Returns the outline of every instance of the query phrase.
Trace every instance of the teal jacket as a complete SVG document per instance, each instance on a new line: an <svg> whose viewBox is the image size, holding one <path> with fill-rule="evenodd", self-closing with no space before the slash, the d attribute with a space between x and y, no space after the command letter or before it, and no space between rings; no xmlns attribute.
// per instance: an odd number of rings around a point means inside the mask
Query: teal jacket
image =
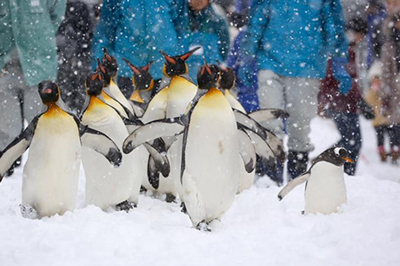
<svg viewBox="0 0 400 266"><path fill-rule="evenodd" d="M325 77L328 57L347 57L348 43L344 28L345 24L340 0L255 0L250 11L249 34L242 44L241 49L251 55L256 56L260 70L271 70L280 75L304 78L321 78Z"/></svg>
<svg viewBox="0 0 400 266"><path fill-rule="evenodd" d="M24 76L27 84L31 86L37 85L41 81L45 79L56 80L57 74L57 54L55 36L57 30L62 20L65 12L66 0L2 0L0 3L0 71L8 61L13 50L17 49Z"/></svg>
<svg viewBox="0 0 400 266"><path fill-rule="evenodd" d="M161 50L171 55L183 54L191 48L199 45L203 46L204 56L208 61L213 62L225 59L229 45L229 38L227 26L224 20L216 15L210 7L194 15L189 9L187 0L104 0L100 20L95 32L92 49L92 67L96 66L96 58L102 58L102 47L107 48L111 55L115 56L119 65L119 76L126 77L131 77L132 73L129 67L121 58L126 58L135 65L140 66L146 65L149 61L154 60L151 70L152 76L157 79L162 77L162 67L164 60L159 51ZM203 63L202 55L195 54L188 61L191 77L195 78L199 66L199 62Z"/></svg>

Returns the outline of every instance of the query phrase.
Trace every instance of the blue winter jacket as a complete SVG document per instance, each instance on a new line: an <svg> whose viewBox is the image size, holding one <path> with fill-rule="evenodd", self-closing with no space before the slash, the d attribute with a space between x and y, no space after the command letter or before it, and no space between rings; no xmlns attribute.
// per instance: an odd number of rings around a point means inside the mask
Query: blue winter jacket
<svg viewBox="0 0 400 266"><path fill-rule="evenodd" d="M122 58L128 58L134 65L141 66L146 64L151 60L155 61L151 68L152 77L157 79L162 77L162 66L165 60L159 52L161 50L171 55L181 54L198 45L204 46L204 55L208 61L224 59L223 51L229 48L222 48L221 32L227 32L226 24L209 25L213 32L206 32L201 29L194 30L190 22L199 18L192 19L190 15L187 0L104 0L99 23L96 29L93 44L93 66L95 66L95 58L102 58L102 47L107 48L112 55L116 57L119 65L119 76L126 77L132 77L132 72ZM198 68L198 63L203 54L193 55L188 61L191 77L195 78ZM203 22L199 24L214 23L208 16L200 16ZM211 12L210 6L203 13ZM212 47L214 52L210 53L208 47Z"/></svg>
<svg viewBox="0 0 400 266"><path fill-rule="evenodd" d="M259 69L267 70L271 70L280 75L286 76L306 78L323 78L325 75L328 57L347 57L347 52L348 42L345 34L344 25L345 25L340 0L255 0L250 11L249 29L250 35L248 40L243 43L242 49L245 49L249 55L255 55L259 65Z"/></svg>

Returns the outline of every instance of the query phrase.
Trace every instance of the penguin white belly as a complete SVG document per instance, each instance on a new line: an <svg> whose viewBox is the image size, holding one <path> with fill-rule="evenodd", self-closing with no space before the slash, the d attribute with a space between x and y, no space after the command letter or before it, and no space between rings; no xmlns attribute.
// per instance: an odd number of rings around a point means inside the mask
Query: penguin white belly
<svg viewBox="0 0 400 266"><path fill-rule="evenodd" d="M342 167L326 162L317 162L311 170L311 174L306 187L305 194L305 213L317 213L328 214L337 212L339 206L347 202L346 188L345 185Z"/></svg>
<svg viewBox="0 0 400 266"><path fill-rule="evenodd" d="M181 195L186 206L189 215L194 225L197 225L200 221L209 222L215 219L220 219L223 214L227 211L233 202L238 186L239 173L237 167L240 162L239 160L238 141L236 134L236 121L230 106L226 100L214 95L210 96L205 95L199 102L192 113L186 142L184 168L184 173L182 181L182 188ZM208 100L212 96L217 97L217 100Z"/></svg>
<svg viewBox="0 0 400 266"><path fill-rule="evenodd" d="M38 211L39 216L50 216L56 214L62 214L75 208L77 197L81 150L81 145L77 125L73 118L64 112L55 116L45 114L39 120L30 147L28 159L23 172L22 199L22 204L28 204Z"/></svg>
<svg viewBox="0 0 400 266"><path fill-rule="evenodd" d="M240 164L239 167L240 176L239 180L239 184L237 193L241 193L241 192L250 188L254 183L255 174L255 170L250 173L248 173L245 169L245 168L244 164ZM236 109L244 113L246 113L245 109L243 107L237 99L231 94L229 90L225 90L225 97L228 101L232 108ZM240 159L241 161L241 156Z"/></svg>
<svg viewBox="0 0 400 266"><path fill-rule="evenodd" d="M230 92L231 91L225 91L225 96L226 98L229 102L232 107L233 108L238 110L244 113L247 113L241 104Z"/></svg>
<svg viewBox="0 0 400 266"><path fill-rule="evenodd" d="M82 152L82 160L86 177L86 203L95 205L105 210L129 199L136 203L139 195L141 180L140 176L135 171L139 162L140 164L138 151L134 151L128 155L124 154L122 159L122 163L118 168L114 168L103 156L88 148L83 147ZM99 131L105 134L112 139L121 150L123 142L128 135L128 131L120 118L115 111L108 107L103 107L101 111L86 113L83 117L82 122Z"/></svg>
<svg viewBox="0 0 400 266"><path fill-rule="evenodd" d="M180 116L188 111L188 107L193 99L196 95L198 90L197 86L188 80L179 76L177 76L172 78L168 88L168 96L166 110L166 118L172 118Z"/></svg>
<svg viewBox="0 0 400 266"><path fill-rule="evenodd" d="M237 192L238 194L244 191L245 190L250 189L253 184L254 184L255 174L255 170L254 170L250 173L248 173L245 169L244 162L243 164L242 159L239 154L239 161L240 159L239 168L239 177L240 175L239 182L238 190Z"/></svg>
<svg viewBox="0 0 400 266"><path fill-rule="evenodd" d="M133 109L131 105L124 95L122 93L119 88L115 82L111 80L109 88L110 88L110 91L112 94L118 101L120 103L126 108L133 114L134 113Z"/></svg>

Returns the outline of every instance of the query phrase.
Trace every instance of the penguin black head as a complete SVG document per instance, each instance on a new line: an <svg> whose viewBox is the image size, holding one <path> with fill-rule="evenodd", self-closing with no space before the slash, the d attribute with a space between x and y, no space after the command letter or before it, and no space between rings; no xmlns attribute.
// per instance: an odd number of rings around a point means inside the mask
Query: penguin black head
<svg viewBox="0 0 400 266"><path fill-rule="evenodd" d="M136 89L140 90L144 90L151 89L154 85L154 81L149 71L150 67L153 62L154 61L150 61L147 65L141 67L137 67L127 60L127 59L123 58L123 59L129 66L133 72L133 74L132 81Z"/></svg>
<svg viewBox="0 0 400 266"><path fill-rule="evenodd" d="M91 96L95 96L100 95L103 89L105 83L103 76L101 72L97 70L96 72L91 74L87 77L85 85L86 85L87 94Z"/></svg>
<svg viewBox="0 0 400 266"><path fill-rule="evenodd" d="M353 160L349 158L349 156L348 152L345 148L339 147L334 147L325 151L318 156L313 162L313 164L314 164L320 161L325 161L333 164L337 166L341 166L345 163L348 162L353 163Z"/></svg>
<svg viewBox="0 0 400 266"><path fill-rule="evenodd" d="M164 57L166 61L163 67L163 73L167 76L169 77L182 75L187 73L188 71L188 67L185 61L196 51L201 47L197 47L182 55L176 56L170 56L165 53L166 52L160 51L160 52Z"/></svg>
<svg viewBox="0 0 400 266"><path fill-rule="evenodd" d="M103 48L103 54L102 63L106 71L106 73L110 78L114 78L117 75L118 71L118 64L116 59L108 53L106 48ZM104 76L104 73L103 74Z"/></svg>
<svg viewBox="0 0 400 266"><path fill-rule="evenodd" d="M235 86L235 82L236 78L235 73L233 69L228 67L225 68L225 67L220 66L220 72L221 74L219 82L219 86L221 89L225 89L229 90L233 88Z"/></svg>
<svg viewBox="0 0 400 266"><path fill-rule="evenodd" d="M200 69L197 75L198 88L203 89L209 90L209 89L217 87L217 84L220 77L220 71L217 65L213 64L209 65L205 62L203 66Z"/></svg>
<svg viewBox="0 0 400 266"><path fill-rule="evenodd" d="M38 86L38 91L43 103L47 105L53 103L57 102L60 96L60 91L58 85L54 82L50 80L45 80L41 82L40 82Z"/></svg>

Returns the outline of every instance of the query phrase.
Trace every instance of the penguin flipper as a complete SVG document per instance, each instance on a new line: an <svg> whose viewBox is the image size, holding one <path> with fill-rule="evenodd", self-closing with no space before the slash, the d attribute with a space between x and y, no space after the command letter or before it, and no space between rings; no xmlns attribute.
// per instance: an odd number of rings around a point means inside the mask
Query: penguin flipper
<svg viewBox="0 0 400 266"><path fill-rule="evenodd" d="M112 165L117 167L120 166L122 159L122 154L117 146L108 136L101 132L93 129L87 126L81 125L81 141L83 146L90 148L103 155Z"/></svg>
<svg viewBox="0 0 400 266"><path fill-rule="evenodd" d="M124 110L127 115L128 118L132 120L134 120L138 118L124 105L115 97L113 95L109 89L110 88L106 87L102 89L107 95L120 105L123 110ZM105 102L103 98L102 100L104 102Z"/></svg>
<svg viewBox="0 0 400 266"><path fill-rule="evenodd" d="M159 176L159 172L154 161L152 156L150 155L149 154L147 173L149 182L154 189L158 189L159 187L160 180Z"/></svg>
<svg viewBox="0 0 400 266"><path fill-rule="evenodd" d="M168 177L170 172L170 164L165 152L161 152L157 150L154 146L148 143L144 143L143 145L149 153L151 158L154 163L154 165L158 170L164 177Z"/></svg>
<svg viewBox="0 0 400 266"><path fill-rule="evenodd" d="M249 113L248 115L253 119L259 122L262 121L267 121L275 119L283 118L287 118L290 116L289 113L281 109L273 108L264 108L266 109L262 109Z"/></svg>
<svg viewBox="0 0 400 266"><path fill-rule="evenodd" d="M284 149L283 142L273 133L269 130L261 126L258 122L248 115L238 110L233 109L236 120L239 125L245 127L247 132L250 130L260 136L263 140L267 141L269 146L270 146L280 163L284 163L286 156Z"/></svg>
<svg viewBox="0 0 400 266"><path fill-rule="evenodd" d="M237 133L239 140L239 149L241 157L244 163L246 172L250 173L255 169L256 161L256 155L255 157L256 152L255 148L249 136L244 130L240 129L237 131L238 135Z"/></svg>
<svg viewBox="0 0 400 266"><path fill-rule="evenodd" d="M153 121L138 128L129 135L125 140L123 144L123 149L124 153L128 154L133 150L144 143L162 137L171 136L175 136L181 134L184 130L185 126L181 122L179 119L165 119Z"/></svg>
<svg viewBox="0 0 400 266"><path fill-rule="evenodd" d="M134 111L135 114L133 115L136 115L138 117L142 117L145 111L143 108L136 104L132 101L130 100L129 102L131 106Z"/></svg>
<svg viewBox="0 0 400 266"><path fill-rule="evenodd" d="M310 176L310 172L308 171L306 172L300 176L297 177L293 179L278 193L278 198L280 201L291 191L297 186L307 181L309 181L308 180Z"/></svg>
<svg viewBox="0 0 400 266"><path fill-rule="evenodd" d="M5 174L12 165L16 159L22 155L29 147L31 143L40 115L37 115L31 122L25 130L17 137L2 151L0 151L0 183Z"/></svg>
<svg viewBox="0 0 400 266"><path fill-rule="evenodd" d="M263 161L264 165L271 169L276 169L277 163L277 159L275 154L273 150L270 146L269 143L257 134L250 130L245 130L248 135L251 139L253 143L255 150L256 154L260 156Z"/></svg>

